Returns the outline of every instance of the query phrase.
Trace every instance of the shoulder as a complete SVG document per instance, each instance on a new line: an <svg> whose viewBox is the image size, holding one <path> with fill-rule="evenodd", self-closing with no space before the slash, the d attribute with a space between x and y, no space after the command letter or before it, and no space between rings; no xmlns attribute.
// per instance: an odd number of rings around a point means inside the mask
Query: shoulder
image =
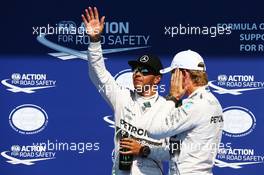
<svg viewBox="0 0 264 175"><path fill-rule="evenodd" d="M166 100L163 96L159 95L158 100L159 102L163 102L163 104Z"/></svg>

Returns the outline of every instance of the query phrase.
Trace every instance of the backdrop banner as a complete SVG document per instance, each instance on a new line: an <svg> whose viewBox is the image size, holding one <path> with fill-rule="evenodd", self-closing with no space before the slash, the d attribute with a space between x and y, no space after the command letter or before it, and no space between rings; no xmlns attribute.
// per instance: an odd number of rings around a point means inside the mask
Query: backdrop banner
<svg viewBox="0 0 264 175"><path fill-rule="evenodd" d="M165 67L169 66L175 54L180 51L190 49L196 51L204 58L209 78L209 88L219 100L223 108L224 125L222 139L213 170L214 175L260 175L264 170L264 144L261 140L264 132L263 104L264 94L264 19L262 5L252 1L241 1L237 2L225 1L197 1L193 2L151 1L114 1L104 2L75 0L57 1L48 0L44 1L30 1L17 1L2 6L3 18L1 28L0 69L0 174L7 175L55 175L59 174L68 175L81 175L85 174L100 175L111 174L114 158L114 115L112 110L102 97L89 78L88 72L87 49L91 39L84 31L81 15L85 8L96 6L101 15L106 16L104 29L101 40L106 67L121 87L133 88L131 69L127 62L145 53L152 53L158 55ZM169 93L170 85L170 74L165 74L162 78L161 86L158 90L161 95L165 96ZM164 173L168 174L168 163L164 162Z"/></svg>

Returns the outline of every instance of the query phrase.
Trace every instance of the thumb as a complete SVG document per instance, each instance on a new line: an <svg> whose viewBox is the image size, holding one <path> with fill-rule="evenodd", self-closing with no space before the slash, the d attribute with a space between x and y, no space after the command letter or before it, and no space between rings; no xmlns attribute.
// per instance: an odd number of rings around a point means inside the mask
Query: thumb
<svg viewBox="0 0 264 175"><path fill-rule="evenodd" d="M104 28L105 18L105 16L101 17L100 21L100 25L102 29Z"/></svg>

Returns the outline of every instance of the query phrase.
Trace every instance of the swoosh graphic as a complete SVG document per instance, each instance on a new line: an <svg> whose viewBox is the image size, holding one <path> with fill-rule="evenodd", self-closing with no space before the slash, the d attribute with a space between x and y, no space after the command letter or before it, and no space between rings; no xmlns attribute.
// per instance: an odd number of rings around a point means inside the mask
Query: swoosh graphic
<svg viewBox="0 0 264 175"><path fill-rule="evenodd" d="M264 163L262 162L241 162L233 163L229 163L216 159L215 162L215 166L219 167L220 168L225 168L225 167L229 168L238 169L242 168L242 165L248 165L255 164Z"/></svg>
<svg viewBox="0 0 264 175"><path fill-rule="evenodd" d="M87 55L79 51L73 49L67 48L63 46L57 44L50 41L45 38L45 35L40 35L37 37L37 41L38 41L42 44L52 49L56 50L60 52L69 53L67 54L73 55L77 57L82 59L87 60Z"/></svg>
<svg viewBox="0 0 264 175"><path fill-rule="evenodd" d="M84 60L87 60L87 56L86 52L88 51L80 51L65 47L57 44L50 41L45 38L45 35L40 35L37 37L37 41L46 46L52 49L63 53L50 53L50 55L55 56L61 59L65 60L77 58L80 58ZM144 46L140 47L133 47L123 48L105 49L103 50L103 54L105 54L121 52L132 50L141 49L151 47L149 46Z"/></svg>
<svg viewBox="0 0 264 175"><path fill-rule="evenodd" d="M56 157L49 158L45 158L29 159L21 159L15 158L6 154L6 153L10 151L8 151L1 152L1 155L7 159L9 160L7 162L11 164L18 164L31 165L36 164L33 162L37 161L39 161L53 159Z"/></svg>
<svg viewBox="0 0 264 175"><path fill-rule="evenodd" d="M15 93L18 92L30 93L34 93L35 91L33 90L37 90L42 89L56 87L54 86L46 86L30 87L25 87L23 88L10 84L7 82L9 79L5 79L1 81L2 84L7 87L11 89L6 89L8 90Z"/></svg>
<svg viewBox="0 0 264 175"><path fill-rule="evenodd" d="M106 121L109 125L109 127L115 128L115 122L113 120L109 119L113 117L110 115L107 116L103 117L104 121Z"/></svg>
<svg viewBox="0 0 264 175"><path fill-rule="evenodd" d="M263 89L263 87L253 88L245 88L233 89L229 89L223 88L213 84L213 82L217 81L216 80L212 80L214 81L211 81L208 83L210 87L216 89L213 91L219 94L226 94L237 95L241 95L243 91L249 91L254 90Z"/></svg>

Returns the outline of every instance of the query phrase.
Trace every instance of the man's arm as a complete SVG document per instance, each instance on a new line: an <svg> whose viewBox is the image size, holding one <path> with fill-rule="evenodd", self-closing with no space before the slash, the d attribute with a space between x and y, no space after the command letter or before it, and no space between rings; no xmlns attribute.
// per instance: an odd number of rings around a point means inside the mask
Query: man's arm
<svg viewBox="0 0 264 175"><path fill-rule="evenodd" d="M171 78L171 82L170 95L174 97L174 100L169 100L161 107L160 108L159 112L155 115L150 125L147 130L149 132L149 136L154 138L157 139L174 136L175 135L190 129L194 127L196 118L198 117L193 117L199 115L199 111L197 111L197 103L193 102L191 99L187 99L183 105L179 107L175 107L175 100L177 100L180 100L184 94L185 94L186 90L183 86L183 80L182 73L179 69L175 69L177 70L172 74Z"/></svg>
<svg viewBox="0 0 264 175"><path fill-rule="evenodd" d="M200 112L198 111L197 110L197 104L191 100L186 101L181 107L176 108L174 102L170 101L168 101L162 106L160 111L156 114L155 115L152 121L147 129L149 136L155 139L165 138L166 137L170 137L178 134L193 128L196 124Z"/></svg>
<svg viewBox="0 0 264 175"><path fill-rule="evenodd" d="M161 146L150 146L150 151L151 149L149 156L147 157L152 159L161 161L170 160L170 151L169 138L165 138Z"/></svg>
<svg viewBox="0 0 264 175"><path fill-rule="evenodd" d="M99 21L99 15L98 11L96 7L95 6L93 10L90 6L89 8L85 10L85 15L81 15L86 28L86 32L87 32L90 38L90 43L88 49L88 57L89 71L89 75L91 80L104 98L111 106L114 110L115 109L117 100L117 95L121 94L120 93L120 88L117 84L114 79L111 75L106 69L102 53L101 43L100 42L101 34L103 30L105 17L103 16Z"/></svg>
<svg viewBox="0 0 264 175"><path fill-rule="evenodd" d="M146 157L156 160L160 161L165 160L169 160L170 158L169 141L167 138L163 140L162 145L156 146L153 145L149 146L150 151L148 155L146 155ZM125 152L120 151L121 153L125 155L129 155L132 154L136 156L140 156L145 157L143 154L142 156L142 149L144 146L134 139L130 138L125 138L120 141L120 145L122 148L126 148L130 150Z"/></svg>

